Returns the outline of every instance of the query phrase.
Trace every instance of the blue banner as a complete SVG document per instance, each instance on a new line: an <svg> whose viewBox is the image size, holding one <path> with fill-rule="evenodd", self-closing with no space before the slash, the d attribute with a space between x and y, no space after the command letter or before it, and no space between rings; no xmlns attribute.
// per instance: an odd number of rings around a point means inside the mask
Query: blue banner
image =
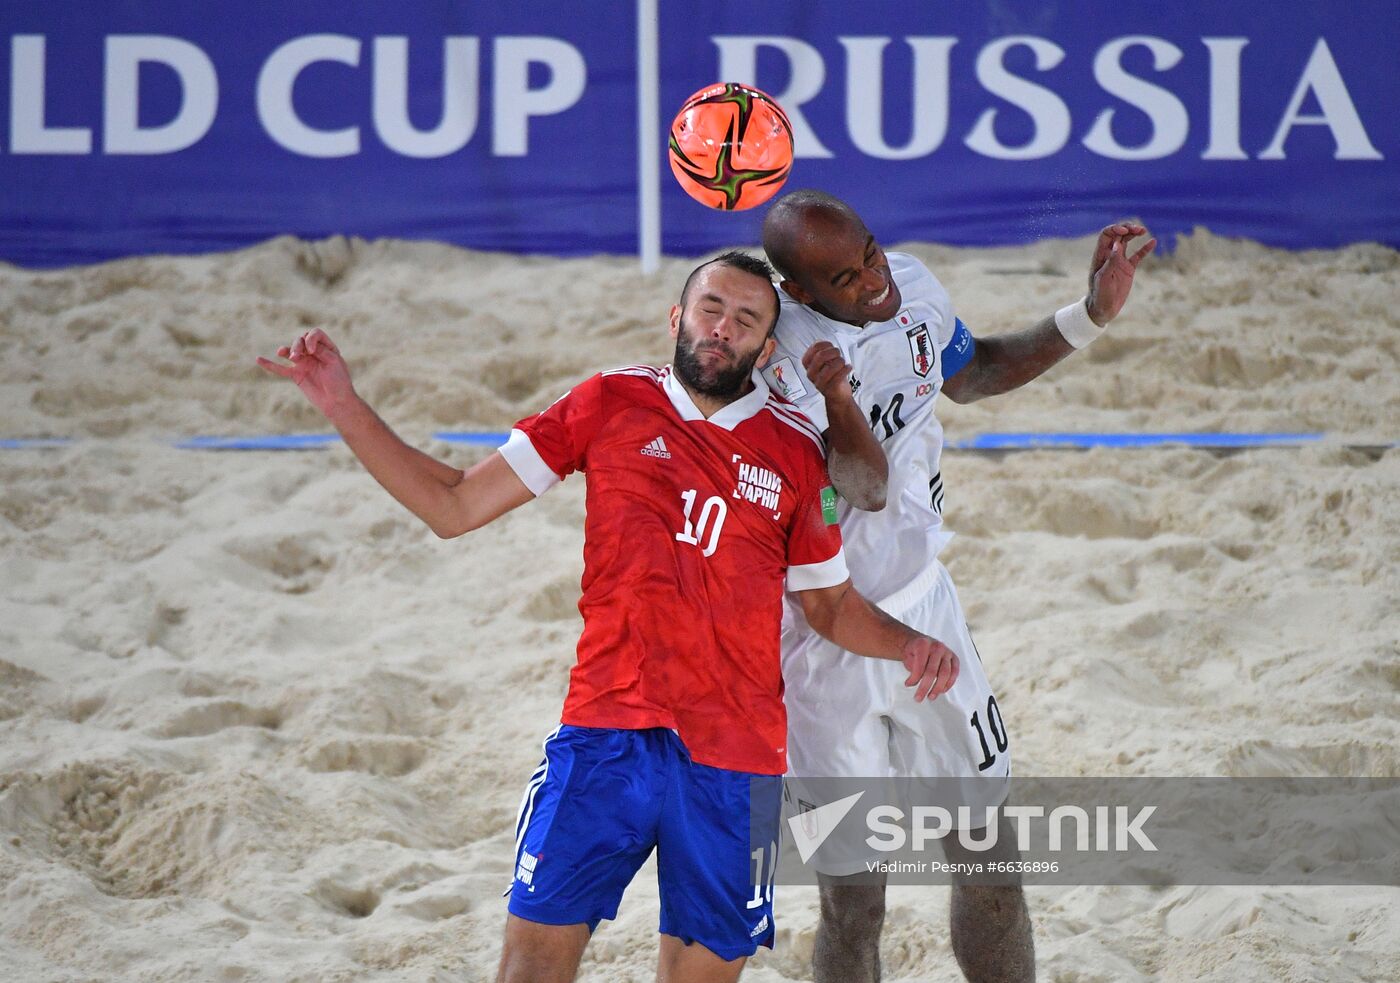
<svg viewBox="0 0 1400 983"><path fill-rule="evenodd" d="M27 265L59 265L135 253L203 251L243 245L279 234L426 237L478 248L562 254L638 251L638 13L634 3L403 1L394 5L248 2L198 6L176 0L75 0L0 6L0 194L0 258ZM1199 226L1297 249L1372 240L1400 246L1400 9L1394 1L1131 4L1102 2L909 3L811 4L795 1L687 3L659 0L660 140L684 97L713 80L749 81L777 97L793 120L799 152L788 187L817 186L852 200L881 239L993 245L1090 232L1108 221L1135 215L1162 236ZM673 181L660 153L662 247L683 255L755 240L762 210L721 214L690 201Z"/></svg>

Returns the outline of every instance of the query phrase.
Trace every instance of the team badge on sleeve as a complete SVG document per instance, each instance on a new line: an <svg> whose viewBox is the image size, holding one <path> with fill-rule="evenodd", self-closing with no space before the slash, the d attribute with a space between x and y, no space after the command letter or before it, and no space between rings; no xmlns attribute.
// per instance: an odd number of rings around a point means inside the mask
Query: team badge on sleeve
<svg viewBox="0 0 1400 983"><path fill-rule="evenodd" d="M834 525L838 523L837 508L837 498L835 490L832 486L826 486L821 490L820 497L823 518L826 525Z"/></svg>
<svg viewBox="0 0 1400 983"><path fill-rule="evenodd" d="M796 368L791 358L785 357L778 360L763 370L763 374L773 389L785 398L793 401L806 395L807 391L798 375Z"/></svg>

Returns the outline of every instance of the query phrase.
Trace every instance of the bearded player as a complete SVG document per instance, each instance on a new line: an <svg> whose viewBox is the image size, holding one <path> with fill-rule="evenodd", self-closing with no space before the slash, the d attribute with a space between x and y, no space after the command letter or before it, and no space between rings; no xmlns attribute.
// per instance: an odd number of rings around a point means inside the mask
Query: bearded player
<svg viewBox="0 0 1400 983"><path fill-rule="evenodd" d="M947 643L960 658L960 678L939 701L917 704L896 698L894 679L883 665L857 658L817 632L796 609L782 639L790 725L789 760L796 778L894 777L979 779L979 798L996 805L1004 800L1011 767L1008 731L970 636L950 575L936 557L950 535L942 531L943 483L939 465L944 436L934 408L940 391L959 404L1015 390L1092 341L1121 309L1130 291L1135 270L1156 244L1152 239L1128 257L1128 243L1147 230L1129 223L1103 229L1091 261L1088 296L1022 331L974 339L934 274L911 255L884 253L857 214L841 200L807 189L780 198L764 217L763 244L784 291L774 353L764 372L774 390L791 400L826 433L831 480L843 497L839 512L853 584L887 613ZM885 883L864 873L878 856L857 842L850 851L825 861L814 969L818 983L877 981ZM969 980L1034 980L1033 933L1020 886L953 883L950 944ZM975 863L979 858L951 835L942 841L949 861Z"/></svg>
<svg viewBox="0 0 1400 983"><path fill-rule="evenodd" d="M587 473L581 637L560 724L551 734L520 808L500 979L512 983L571 981L598 922L615 917L624 888L656 849L661 906L658 979L667 983L721 983L737 979L747 957L774 938L771 885L751 872L772 870L787 731L778 651L783 589L794 592L808 622L843 648L903 664L912 702L939 696L957 679L958 661L946 647L885 615L850 588L818 432L770 391L757 371L773 351L778 299L767 263L730 252L692 272L668 325L676 343L674 366L625 368L592 376L540 413L519 422L502 448L464 473L405 445L356 394L338 349L319 329L278 351L290 364L259 358L259 365L296 383L384 488L445 539L473 530L550 489L574 470Z"/></svg>

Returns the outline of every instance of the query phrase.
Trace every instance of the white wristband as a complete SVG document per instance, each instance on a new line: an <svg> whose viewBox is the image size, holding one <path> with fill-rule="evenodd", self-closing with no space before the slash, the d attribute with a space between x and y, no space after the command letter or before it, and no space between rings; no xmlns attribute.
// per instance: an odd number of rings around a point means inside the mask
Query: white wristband
<svg viewBox="0 0 1400 983"><path fill-rule="evenodd" d="M1092 342L1103 332L1104 328L1094 323L1089 316L1086 297L1075 303L1057 311L1054 317L1057 328L1067 342L1077 349L1083 348Z"/></svg>

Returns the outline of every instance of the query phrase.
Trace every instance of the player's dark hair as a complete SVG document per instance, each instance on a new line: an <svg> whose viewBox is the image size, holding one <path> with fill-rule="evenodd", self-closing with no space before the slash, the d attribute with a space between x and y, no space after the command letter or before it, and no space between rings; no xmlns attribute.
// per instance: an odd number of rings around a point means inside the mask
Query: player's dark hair
<svg viewBox="0 0 1400 983"><path fill-rule="evenodd" d="M762 242L769 261L783 279L795 281L799 278L793 275L798 266L795 255L803 229L803 219L808 213L821 212L858 222L859 218L851 207L840 199L828 193L814 189L798 189L782 196L769 209L765 216L762 231Z"/></svg>
<svg viewBox="0 0 1400 983"><path fill-rule="evenodd" d="M685 282L681 296L681 307L685 306L692 282L700 272L710 266L718 264L731 267L763 279L769 286L773 294L774 308L773 320L767 328L770 336L776 324L781 303L774 282L775 270L764 260L739 250L729 250L703 263L692 271Z"/></svg>

